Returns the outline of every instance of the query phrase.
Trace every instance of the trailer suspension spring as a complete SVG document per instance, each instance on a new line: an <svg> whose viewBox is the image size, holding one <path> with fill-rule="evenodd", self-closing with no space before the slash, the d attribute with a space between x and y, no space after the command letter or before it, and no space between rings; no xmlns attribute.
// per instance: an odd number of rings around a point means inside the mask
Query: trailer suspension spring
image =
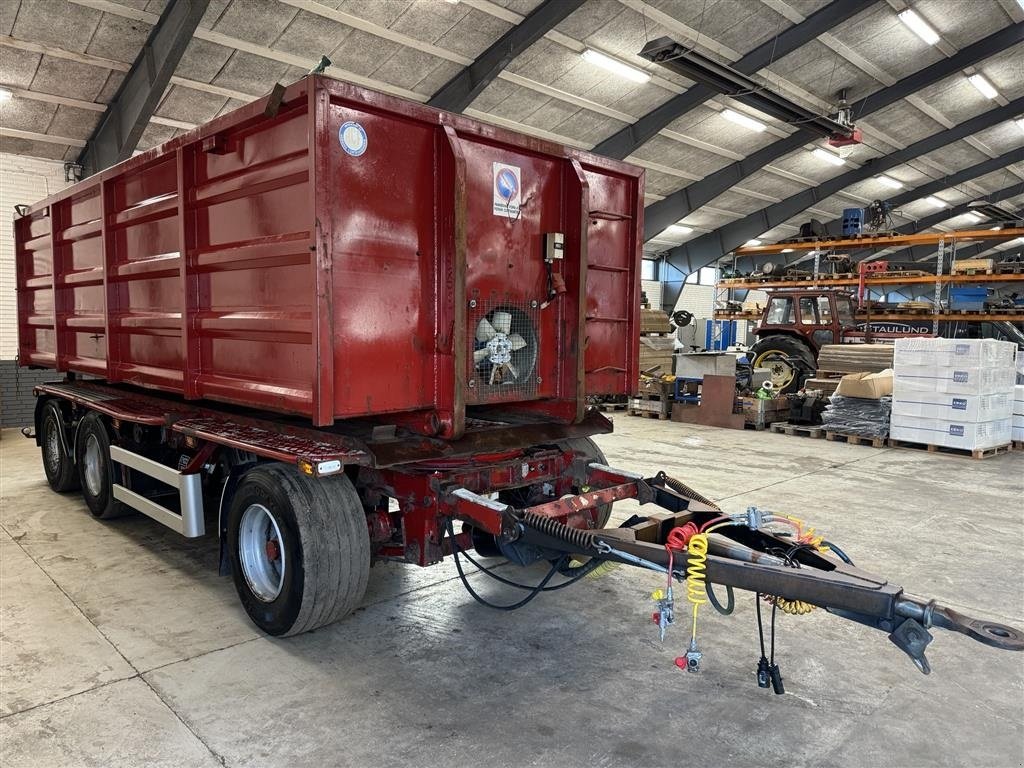
<svg viewBox="0 0 1024 768"><path fill-rule="evenodd" d="M596 549L596 540L592 531L571 527L549 517L526 513L521 520L526 525L549 537L559 539L567 542L582 553L590 552Z"/></svg>
<svg viewBox="0 0 1024 768"><path fill-rule="evenodd" d="M716 510L721 511L721 508L714 502L686 485L678 480L668 476L662 471L655 477L672 490L683 497L709 506Z"/></svg>

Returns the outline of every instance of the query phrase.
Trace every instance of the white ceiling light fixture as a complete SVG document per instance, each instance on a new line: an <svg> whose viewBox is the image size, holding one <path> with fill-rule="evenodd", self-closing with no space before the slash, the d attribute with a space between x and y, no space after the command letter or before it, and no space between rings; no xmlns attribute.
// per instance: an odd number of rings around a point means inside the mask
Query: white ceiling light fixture
<svg viewBox="0 0 1024 768"><path fill-rule="evenodd" d="M968 77L969 82L986 98L991 100L997 98L998 92L981 73L976 73Z"/></svg>
<svg viewBox="0 0 1024 768"><path fill-rule="evenodd" d="M947 207L948 203L934 196L928 196L923 200L935 207L942 208Z"/></svg>
<svg viewBox="0 0 1024 768"><path fill-rule="evenodd" d="M747 128L756 132L762 132L766 130L767 126L761 122L744 114L735 111L731 109L725 109L722 113L723 117L732 122L743 127Z"/></svg>
<svg viewBox="0 0 1024 768"><path fill-rule="evenodd" d="M0 88L0 103L9 102L13 97L13 92L6 88Z"/></svg>
<svg viewBox="0 0 1024 768"><path fill-rule="evenodd" d="M940 41L940 37L931 26L926 23L914 10L908 8L898 13L898 18L915 34L926 43L930 45L935 45Z"/></svg>
<svg viewBox="0 0 1024 768"><path fill-rule="evenodd" d="M990 231L1001 231L1003 227L1001 226L1003 225L997 225L990 228Z"/></svg>
<svg viewBox="0 0 1024 768"><path fill-rule="evenodd" d="M751 239L746 242L744 246L753 247L762 245L762 240L756 239Z"/></svg>
<svg viewBox="0 0 1024 768"><path fill-rule="evenodd" d="M670 237L679 237L691 234L694 230L690 227L683 225L674 224L666 228L661 234Z"/></svg>
<svg viewBox="0 0 1024 768"><path fill-rule="evenodd" d="M786 253L791 253L795 250L791 248L786 248L782 249L781 253L785 254Z"/></svg>
<svg viewBox="0 0 1024 768"><path fill-rule="evenodd" d="M846 161L842 158L835 154L822 148L815 148L812 152L813 155L833 165L838 166L844 165Z"/></svg>
<svg viewBox="0 0 1024 768"><path fill-rule="evenodd" d="M876 177L876 180L888 187L895 189L899 189L903 187L903 183L892 177L883 174Z"/></svg>
<svg viewBox="0 0 1024 768"><path fill-rule="evenodd" d="M602 68L628 80L638 83L648 83L652 77L645 72L595 50L588 48L581 53L581 57L589 63Z"/></svg>

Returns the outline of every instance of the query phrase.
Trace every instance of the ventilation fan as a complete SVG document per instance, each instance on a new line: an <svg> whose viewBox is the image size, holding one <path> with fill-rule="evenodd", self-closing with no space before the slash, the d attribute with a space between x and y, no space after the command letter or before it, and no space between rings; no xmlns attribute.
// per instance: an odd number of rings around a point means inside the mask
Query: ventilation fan
<svg viewBox="0 0 1024 768"><path fill-rule="evenodd" d="M500 386L527 385L534 371L537 354L536 338L527 314L517 310L504 308L493 310L479 320L475 330L475 340L473 356L474 366L483 384L490 386Z"/></svg>

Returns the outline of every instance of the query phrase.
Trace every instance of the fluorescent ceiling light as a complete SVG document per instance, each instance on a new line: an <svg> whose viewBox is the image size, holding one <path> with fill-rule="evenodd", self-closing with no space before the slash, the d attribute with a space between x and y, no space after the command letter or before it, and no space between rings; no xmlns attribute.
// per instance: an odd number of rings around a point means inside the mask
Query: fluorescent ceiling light
<svg viewBox="0 0 1024 768"><path fill-rule="evenodd" d="M13 97L13 92L8 89L4 88L0 88L0 103L10 101Z"/></svg>
<svg viewBox="0 0 1024 768"><path fill-rule="evenodd" d="M693 232L692 228L684 225L678 225L674 224L666 228L661 234L671 237L678 237L687 235Z"/></svg>
<svg viewBox="0 0 1024 768"><path fill-rule="evenodd" d="M831 164L838 166L845 164L845 160L832 152L819 148L815 148L812 153L815 156Z"/></svg>
<svg viewBox="0 0 1024 768"><path fill-rule="evenodd" d="M1002 229L1002 225L997 225L990 228L990 231L1001 231Z"/></svg>
<svg viewBox="0 0 1024 768"><path fill-rule="evenodd" d="M583 59L592 64L598 66L619 76L637 83L647 83L652 78L649 74L643 71L597 51L589 48L583 51L581 55Z"/></svg>
<svg viewBox="0 0 1024 768"><path fill-rule="evenodd" d="M969 82L984 96L989 99L995 99L998 95L997 91L987 80L982 74L978 73L968 76Z"/></svg>
<svg viewBox="0 0 1024 768"><path fill-rule="evenodd" d="M749 240L745 243L745 246L754 247L762 245L762 241L756 238Z"/></svg>
<svg viewBox="0 0 1024 768"><path fill-rule="evenodd" d="M736 124L757 132L762 132L766 130L767 125L759 121L744 114L735 111L731 109L726 109L721 113L726 119Z"/></svg>
<svg viewBox="0 0 1024 768"><path fill-rule="evenodd" d="M928 196L923 200L936 207L941 208L947 207L948 204L944 201L934 196Z"/></svg>
<svg viewBox="0 0 1024 768"><path fill-rule="evenodd" d="M934 45L939 42L940 38L938 34L913 10L909 8L898 13L898 18L912 31L921 39L929 45Z"/></svg>
<svg viewBox="0 0 1024 768"><path fill-rule="evenodd" d="M781 253L789 253L793 252L794 249L790 248L784 248L786 249L782 249Z"/></svg>
<svg viewBox="0 0 1024 768"><path fill-rule="evenodd" d="M883 184L891 188L898 189L904 187L903 183L887 175L880 175L875 178Z"/></svg>

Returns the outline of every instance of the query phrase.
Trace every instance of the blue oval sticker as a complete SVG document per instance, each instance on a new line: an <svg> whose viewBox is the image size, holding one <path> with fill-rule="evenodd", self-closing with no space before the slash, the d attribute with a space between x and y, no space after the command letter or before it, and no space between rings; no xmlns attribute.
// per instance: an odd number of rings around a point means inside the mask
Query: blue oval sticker
<svg viewBox="0 0 1024 768"><path fill-rule="evenodd" d="M342 124L339 129L339 142L344 151L351 156L357 157L362 155L366 151L368 142L366 133L363 127L357 122L349 121Z"/></svg>

